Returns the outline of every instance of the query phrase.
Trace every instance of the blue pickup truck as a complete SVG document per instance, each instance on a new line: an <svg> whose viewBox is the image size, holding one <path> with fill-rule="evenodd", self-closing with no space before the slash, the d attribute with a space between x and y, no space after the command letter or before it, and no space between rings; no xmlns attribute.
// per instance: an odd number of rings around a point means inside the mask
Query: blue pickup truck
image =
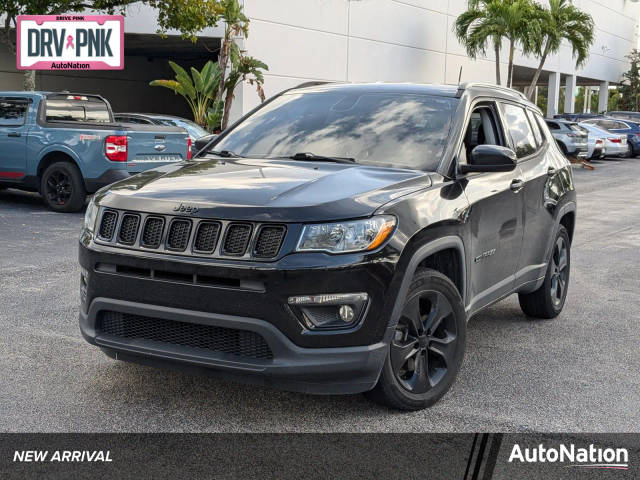
<svg viewBox="0 0 640 480"><path fill-rule="evenodd" d="M15 188L39 192L48 206L57 212L72 212L83 208L86 196L104 186L137 173L166 164L191 159L191 141L184 129L177 127L164 127L116 123L109 103L99 95L34 92L0 92L0 188Z"/></svg>

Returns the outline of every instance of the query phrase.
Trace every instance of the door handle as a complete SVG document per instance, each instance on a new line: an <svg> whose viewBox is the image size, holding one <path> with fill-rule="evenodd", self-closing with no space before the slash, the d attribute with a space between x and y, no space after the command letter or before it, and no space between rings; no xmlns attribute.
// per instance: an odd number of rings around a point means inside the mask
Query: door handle
<svg viewBox="0 0 640 480"><path fill-rule="evenodd" d="M547 171L547 175L550 177L554 176L557 172L557 169L553 167L549 167Z"/></svg>
<svg viewBox="0 0 640 480"><path fill-rule="evenodd" d="M513 180L510 186L511 190L515 193L519 192L524 187L524 183L525 182L520 179L517 179Z"/></svg>
<svg viewBox="0 0 640 480"><path fill-rule="evenodd" d="M9 134L8 132L8 137L21 137L21 133L17 132L10 132Z"/></svg>

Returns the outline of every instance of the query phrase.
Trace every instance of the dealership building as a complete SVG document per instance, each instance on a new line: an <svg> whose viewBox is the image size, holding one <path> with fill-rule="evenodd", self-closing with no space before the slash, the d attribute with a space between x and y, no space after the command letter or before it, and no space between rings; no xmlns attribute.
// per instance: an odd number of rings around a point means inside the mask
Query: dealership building
<svg viewBox="0 0 640 480"><path fill-rule="evenodd" d="M456 17L466 9L466 0L243 0L245 12L251 21L249 38L239 40L242 48L269 65L264 87L268 96L306 81L373 82L403 82L453 84L469 81L495 82L495 65L491 48L484 59L471 60L454 36L453 27ZM173 60L182 65L200 67L209 59L217 60L222 30L219 26L202 32L196 43L184 40L174 31L165 39L156 34L156 11L143 4L133 4L127 8L125 19L125 67L123 71L61 72L37 72L36 87L42 90L65 90L88 93L100 93L110 101L115 111L158 112L189 116L185 102L170 91L147 86L152 79L174 77L167 62ZM630 0L573 0L575 5L593 16L596 27L590 58L584 67L576 69L569 44L564 44L558 54L547 60L538 85L548 87L548 114L558 112L561 87L565 89L564 112L582 111L583 105L573 105L578 86L590 86L597 92L607 92L609 86L619 83L628 67L626 57L638 44L638 23L640 3ZM4 44L0 44L0 90L21 89L23 76L15 67L15 58ZM513 85L521 87L529 84L539 61L516 53ZM232 116L237 117L260 103L254 86L246 84L237 89ZM506 78L508 53L506 41L501 56L502 79ZM607 95L600 95L599 111L605 110Z"/></svg>

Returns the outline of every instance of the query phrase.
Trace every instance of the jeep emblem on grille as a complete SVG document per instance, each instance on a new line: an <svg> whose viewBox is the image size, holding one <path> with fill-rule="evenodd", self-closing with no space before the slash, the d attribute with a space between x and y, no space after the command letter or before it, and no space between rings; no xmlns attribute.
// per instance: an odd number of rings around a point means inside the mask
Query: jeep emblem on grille
<svg viewBox="0 0 640 480"><path fill-rule="evenodd" d="M198 212L199 208L195 206L181 204L175 207L174 207L173 211L183 213L194 214Z"/></svg>

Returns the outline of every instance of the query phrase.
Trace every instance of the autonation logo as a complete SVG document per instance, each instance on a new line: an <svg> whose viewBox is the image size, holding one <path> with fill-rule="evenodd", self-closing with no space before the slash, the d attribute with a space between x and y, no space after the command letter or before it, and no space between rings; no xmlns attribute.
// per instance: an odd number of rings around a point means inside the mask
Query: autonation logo
<svg viewBox="0 0 640 480"><path fill-rule="evenodd" d="M628 450L624 448L600 448L590 444L587 448L577 447L573 444L568 445L562 444L553 448L548 448L541 444L536 447L531 447L522 448L518 443L513 446L508 462L512 463L514 462L527 463L549 463L568 464L562 466L579 468L600 469L628 470L629 466L629 459Z"/></svg>

